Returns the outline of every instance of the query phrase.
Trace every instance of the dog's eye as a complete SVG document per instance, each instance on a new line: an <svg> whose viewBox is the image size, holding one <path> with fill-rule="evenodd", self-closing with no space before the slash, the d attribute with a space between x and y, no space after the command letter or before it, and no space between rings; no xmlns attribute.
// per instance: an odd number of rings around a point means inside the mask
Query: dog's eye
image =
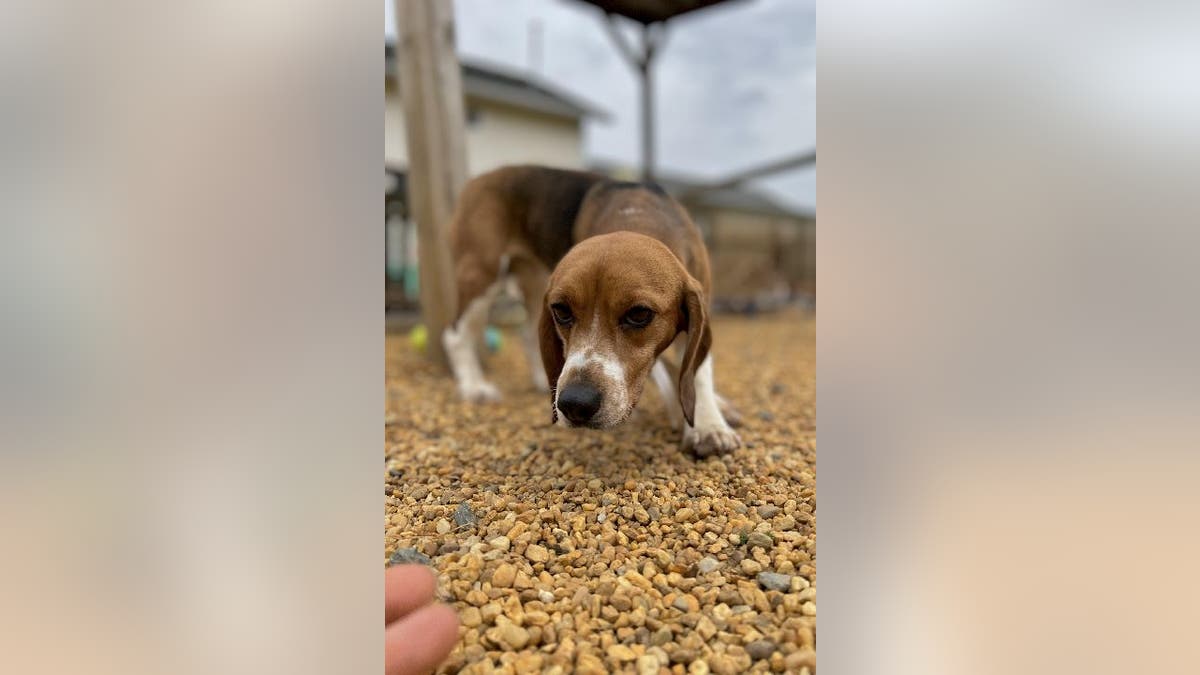
<svg viewBox="0 0 1200 675"><path fill-rule="evenodd" d="M568 325L573 322L574 317L570 309L566 304L559 303L550 306L550 310L554 319L557 324L564 326Z"/></svg>
<svg viewBox="0 0 1200 675"><path fill-rule="evenodd" d="M648 308L639 306L630 309L622 316L621 323L626 326L639 328L647 326L651 322L654 317L654 312Z"/></svg>

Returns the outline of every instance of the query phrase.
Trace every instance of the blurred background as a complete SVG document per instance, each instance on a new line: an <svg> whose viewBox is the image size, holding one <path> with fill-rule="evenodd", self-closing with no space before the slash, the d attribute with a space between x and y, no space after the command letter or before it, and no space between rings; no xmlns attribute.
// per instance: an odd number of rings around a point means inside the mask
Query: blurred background
<svg viewBox="0 0 1200 675"><path fill-rule="evenodd" d="M751 313L797 304L812 308L815 294L815 2L787 0L592 2L581 0L527 0L499 3L475 0L453 2L454 50L461 76L462 128L467 178L507 164L531 163L601 172L620 179L652 179L683 202L702 231L713 259L715 309ZM419 230L414 211L401 62L395 1L385 0L386 302L391 326L415 322L420 302ZM516 326L523 312L519 301L498 302L493 322Z"/></svg>

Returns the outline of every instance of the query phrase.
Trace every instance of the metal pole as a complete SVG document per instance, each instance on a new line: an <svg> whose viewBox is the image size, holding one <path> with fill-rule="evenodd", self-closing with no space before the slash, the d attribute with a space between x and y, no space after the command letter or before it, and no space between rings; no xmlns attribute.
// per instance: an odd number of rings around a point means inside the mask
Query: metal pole
<svg viewBox="0 0 1200 675"><path fill-rule="evenodd" d="M665 39L667 25L663 22L642 25L642 47L640 52L634 50L622 35L613 14L607 13L605 26L618 50L637 72L640 77L642 144L642 176L645 181L653 181L655 164L654 87L652 74L654 60L657 50Z"/></svg>
<svg viewBox="0 0 1200 675"><path fill-rule="evenodd" d="M642 116L642 172L643 180L648 182L654 180L655 157L654 148L655 137L654 120L654 94L652 72L654 53L654 44L651 37L649 24L643 24L642 29L643 55L639 65L641 80Z"/></svg>

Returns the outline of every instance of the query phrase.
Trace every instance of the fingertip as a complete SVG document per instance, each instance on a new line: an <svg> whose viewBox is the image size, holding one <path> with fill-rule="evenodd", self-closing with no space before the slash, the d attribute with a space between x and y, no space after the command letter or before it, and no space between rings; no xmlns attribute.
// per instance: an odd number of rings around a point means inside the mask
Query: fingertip
<svg viewBox="0 0 1200 675"><path fill-rule="evenodd" d="M442 604L432 604L419 609L388 626L385 632L385 669L388 675L405 675L428 672L437 667L450 653L458 639L459 620L456 612L449 606Z"/></svg>
<svg viewBox="0 0 1200 675"><path fill-rule="evenodd" d="M460 623L457 612L450 606L445 604L437 603L428 608L431 631L438 635L449 634L456 638Z"/></svg>
<svg viewBox="0 0 1200 675"><path fill-rule="evenodd" d="M429 603L433 600L437 584L437 580L432 570L421 564L405 564L387 568L385 572L385 623L389 623Z"/></svg>

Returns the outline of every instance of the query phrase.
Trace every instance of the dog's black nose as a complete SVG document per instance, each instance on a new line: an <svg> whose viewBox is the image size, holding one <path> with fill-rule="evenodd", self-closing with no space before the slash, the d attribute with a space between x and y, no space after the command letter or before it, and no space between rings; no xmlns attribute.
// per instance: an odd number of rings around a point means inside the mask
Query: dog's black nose
<svg viewBox="0 0 1200 675"><path fill-rule="evenodd" d="M579 425L587 423L601 407L602 396L599 390L591 384L585 383L573 383L564 388L558 395L558 409L573 423Z"/></svg>

